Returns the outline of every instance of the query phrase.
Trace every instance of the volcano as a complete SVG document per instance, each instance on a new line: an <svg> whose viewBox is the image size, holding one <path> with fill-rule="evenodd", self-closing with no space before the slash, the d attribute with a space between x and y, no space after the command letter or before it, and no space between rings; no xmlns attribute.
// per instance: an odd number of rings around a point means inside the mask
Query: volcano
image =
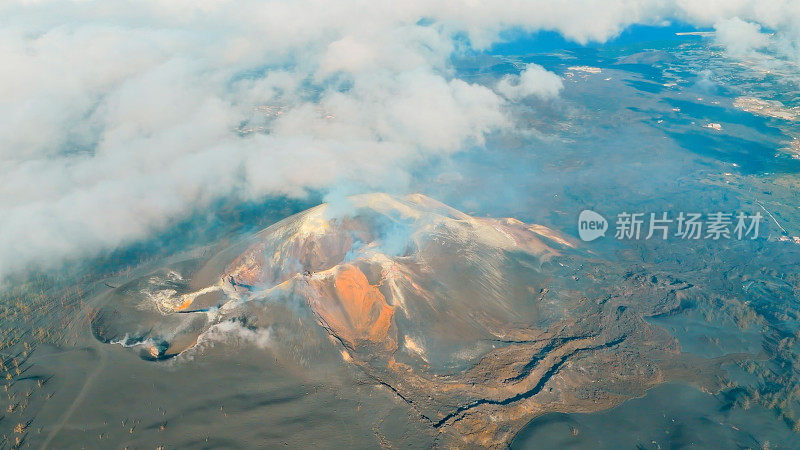
<svg viewBox="0 0 800 450"><path fill-rule="evenodd" d="M139 352L144 360L160 361L187 354L201 359L207 335L237 328L269 339L270 351L303 363L310 370L334 353L337 364L351 365L413 409L422 421L456 443L490 446L506 445L516 432L533 418L548 412L587 412L609 408L667 380L683 379L710 389L718 382L718 360L702 360L682 353L677 340L645 319L678 309L694 287L669 275L623 270L588 251L571 238L549 228L516 220L474 217L420 194L401 197L382 194L352 196L336 204L323 204L290 217L224 248L213 256L171 262L100 297L90 321L95 338Z"/></svg>

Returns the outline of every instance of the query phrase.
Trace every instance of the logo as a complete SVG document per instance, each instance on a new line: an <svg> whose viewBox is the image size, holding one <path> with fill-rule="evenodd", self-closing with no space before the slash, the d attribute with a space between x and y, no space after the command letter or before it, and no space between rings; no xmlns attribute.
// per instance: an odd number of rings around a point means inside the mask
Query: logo
<svg viewBox="0 0 800 450"><path fill-rule="evenodd" d="M584 241L592 241L601 237L604 237L608 227L608 222L602 215L590 210L583 210L580 214L578 220L578 230L580 238Z"/></svg>
<svg viewBox="0 0 800 450"><path fill-rule="evenodd" d="M675 212L664 211L660 213L624 212L617 214L615 239L641 240L678 238L684 240L709 239L713 240L728 239L757 239L764 217L758 211L754 214L717 212L704 214L679 212L676 217ZM578 223L579 236L582 240L588 242L604 237L609 226L607 220L599 214L590 210L584 210L579 214ZM795 241L800 242L800 237L796 237Z"/></svg>

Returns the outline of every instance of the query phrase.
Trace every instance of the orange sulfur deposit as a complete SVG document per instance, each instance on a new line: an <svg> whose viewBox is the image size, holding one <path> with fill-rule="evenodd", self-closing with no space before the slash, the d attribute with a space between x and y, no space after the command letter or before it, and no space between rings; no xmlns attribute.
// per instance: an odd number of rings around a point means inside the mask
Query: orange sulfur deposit
<svg viewBox="0 0 800 450"><path fill-rule="evenodd" d="M188 298L174 309L177 311L184 311L186 310L193 304L194 298Z"/></svg>
<svg viewBox="0 0 800 450"><path fill-rule="evenodd" d="M320 280L325 286L318 286L318 291L322 291L320 297L329 297L321 301L312 301L312 306L326 326L338 336L353 347L360 341L370 341L374 343L379 343L387 340L392 323L394 308L387 303L385 297L376 286L371 285L363 272L357 267L353 265L342 265L331 278ZM332 290L329 281L333 281ZM394 344L387 342L390 347Z"/></svg>

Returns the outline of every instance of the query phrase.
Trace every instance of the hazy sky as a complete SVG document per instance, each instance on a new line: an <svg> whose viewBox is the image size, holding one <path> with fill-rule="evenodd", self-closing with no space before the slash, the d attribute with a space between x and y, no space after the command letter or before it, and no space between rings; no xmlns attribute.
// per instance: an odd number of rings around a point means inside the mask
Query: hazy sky
<svg viewBox="0 0 800 450"><path fill-rule="evenodd" d="M365 190L413 191L406 169L427 156L452 154L468 146L480 146L488 132L513 133L515 120L507 104L532 97L554 102L565 87L558 76L535 64L488 87L459 79L449 62L454 55L490 48L503 30L553 30L578 43L603 42L633 24L661 25L672 19L717 30L716 41L733 57L751 57L761 51L774 51L800 62L800 1L681 0L581 1L337 1L93 0L11 1L0 3L0 111L0 275L35 265L51 266L69 257L87 256L141 239L219 198L257 199L276 194L302 196L309 189L327 189L354 184Z"/></svg>

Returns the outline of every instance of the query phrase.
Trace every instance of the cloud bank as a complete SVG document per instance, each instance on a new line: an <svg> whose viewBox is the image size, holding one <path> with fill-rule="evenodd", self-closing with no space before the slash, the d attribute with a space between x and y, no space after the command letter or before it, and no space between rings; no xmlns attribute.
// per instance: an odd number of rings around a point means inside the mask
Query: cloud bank
<svg viewBox="0 0 800 450"><path fill-rule="evenodd" d="M800 61L800 8L796 2L721 1L517 1L503 2L442 1L372 2L181 0L94 0L7 1L0 6L0 107L5 114L0 126L0 276L34 266L51 267L70 257L87 256L141 239L219 198L246 200L273 195L303 196L309 189L325 189L352 182L369 189L405 189L410 165L429 157L450 154L468 146L481 145L488 132L513 132L514 119L507 114L506 102L529 96L553 99L563 87L557 76L534 64L492 88L459 79L450 64L453 55L490 46L505 29L554 30L579 43L608 40L633 23L656 24L672 18L718 29L719 41L734 53L773 45ZM766 42L759 25L777 31Z"/></svg>

